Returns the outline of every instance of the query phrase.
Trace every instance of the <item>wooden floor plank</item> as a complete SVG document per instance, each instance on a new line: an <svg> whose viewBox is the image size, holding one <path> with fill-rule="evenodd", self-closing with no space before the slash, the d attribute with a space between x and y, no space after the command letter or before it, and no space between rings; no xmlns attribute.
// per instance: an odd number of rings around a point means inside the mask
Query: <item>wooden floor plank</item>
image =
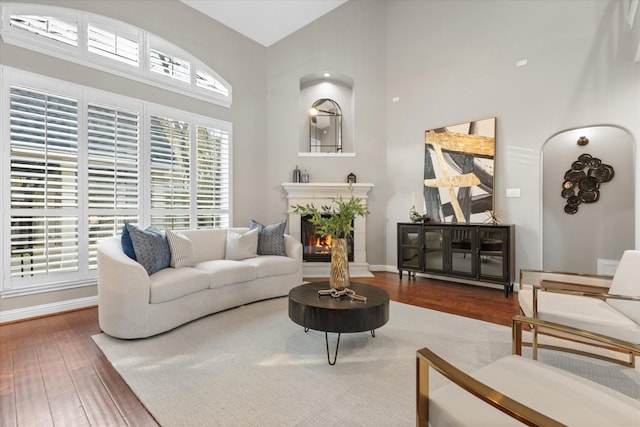
<svg viewBox="0 0 640 427"><path fill-rule="evenodd" d="M97 307L0 326L0 382L0 427L58 426L154 426L158 425L92 340L91 336L100 333ZM399 279L397 273L376 273L374 278L353 278L352 280L377 286L386 290L392 300L478 319L509 326L511 317L519 311L515 294L505 298L501 290L418 277ZM326 279L307 279L311 281L326 281Z"/></svg>
<svg viewBox="0 0 640 427"><path fill-rule="evenodd" d="M16 414L15 401L15 397L13 392L9 393L0 394L0 426L7 427L13 427L17 426Z"/></svg>
<svg viewBox="0 0 640 427"><path fill-rule="evenodd" d="M91 425L84 410L84 408L74 386L73 390L58 394L49 398L49 404L53 420L56 426L82 427Z"/></svg>
<svg viewBox="0 0 640 427"><path fill-rule="evenodd" d="M91 424L95 426L112 426L114 427L121 426L125 427L127 424L98 376L94 375L82 375L75 379L76 388L86 414Z"/></svg>
<svg viewBox="0 0 640 427"><path fill-rule="evenodd" d="M66 393L70 391L75 391L75 386L69 374L62 355L57 344L37 348L37 354L45 386L47 396L50 399L60 394Z"/></svg>

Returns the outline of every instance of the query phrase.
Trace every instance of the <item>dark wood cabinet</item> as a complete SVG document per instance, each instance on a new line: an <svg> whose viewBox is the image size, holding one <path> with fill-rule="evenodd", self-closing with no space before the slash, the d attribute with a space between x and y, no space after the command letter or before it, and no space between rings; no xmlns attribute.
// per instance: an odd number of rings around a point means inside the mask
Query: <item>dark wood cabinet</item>
<svg viewBox="0 0 640 427"><path fill-rule="evenodd" d="M506 297L512 289L515 278L515 225L433 223L397 223L398 267L400 278L405 270L411 275L418 272L439 276L460 278L482 283L491 283L503 285Z"/></svg>

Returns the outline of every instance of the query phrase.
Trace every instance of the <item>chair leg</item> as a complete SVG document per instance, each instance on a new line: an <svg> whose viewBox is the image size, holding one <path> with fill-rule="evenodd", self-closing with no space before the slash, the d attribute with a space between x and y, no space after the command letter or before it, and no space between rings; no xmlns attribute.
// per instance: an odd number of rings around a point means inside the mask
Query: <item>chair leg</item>
<svg viewBox="0 0 640 427"><path fill-rule="evenodd" d="M532 326L532 356L533 360L537 360L538 358L538 330L536 325Z"/></svg>
<svg viewBox="0 0 640 427"><path fill-rule="evenodd" d="M522 323L514 319L512 322L512 354L522 356Z"/></svg>

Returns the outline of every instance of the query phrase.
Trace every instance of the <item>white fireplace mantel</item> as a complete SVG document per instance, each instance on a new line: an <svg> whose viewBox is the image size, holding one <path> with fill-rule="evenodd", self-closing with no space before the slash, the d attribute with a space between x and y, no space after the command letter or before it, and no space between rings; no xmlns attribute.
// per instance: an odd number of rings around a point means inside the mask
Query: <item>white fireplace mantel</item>
<svg viewBox="0 0 640 427"><path fill-rule="evenodd" d="M375 186L370 183L357 183L351 184L351 192L347 183L282 183L283 187L287 193L289 235L301 241L301 217L293 211L293 206L311 204L318 207L331 204L332 200L340 196L345 198L352 196L363 199L363 205L367 205L368 192ZM355 277L372 277L366 258L366 217L357 217L354 221L354 260L350 265L350 276ZM329 277L330 263L324 262L303 262L303 277Z"/></svg>

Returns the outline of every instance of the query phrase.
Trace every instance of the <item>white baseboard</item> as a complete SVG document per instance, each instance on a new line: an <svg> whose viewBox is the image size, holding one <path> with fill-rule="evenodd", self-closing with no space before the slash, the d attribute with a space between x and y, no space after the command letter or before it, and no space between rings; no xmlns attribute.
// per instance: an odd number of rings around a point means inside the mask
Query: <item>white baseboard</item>
<svg viewBox="0 0 640 427"><path fill-rule="evenodd" d="M35 306L10 310L0 311L0 324L20 320L58 313L61 312L88 307L96 305L98 301L97 296L92 296L90 297L86 297Z"/></svg>

